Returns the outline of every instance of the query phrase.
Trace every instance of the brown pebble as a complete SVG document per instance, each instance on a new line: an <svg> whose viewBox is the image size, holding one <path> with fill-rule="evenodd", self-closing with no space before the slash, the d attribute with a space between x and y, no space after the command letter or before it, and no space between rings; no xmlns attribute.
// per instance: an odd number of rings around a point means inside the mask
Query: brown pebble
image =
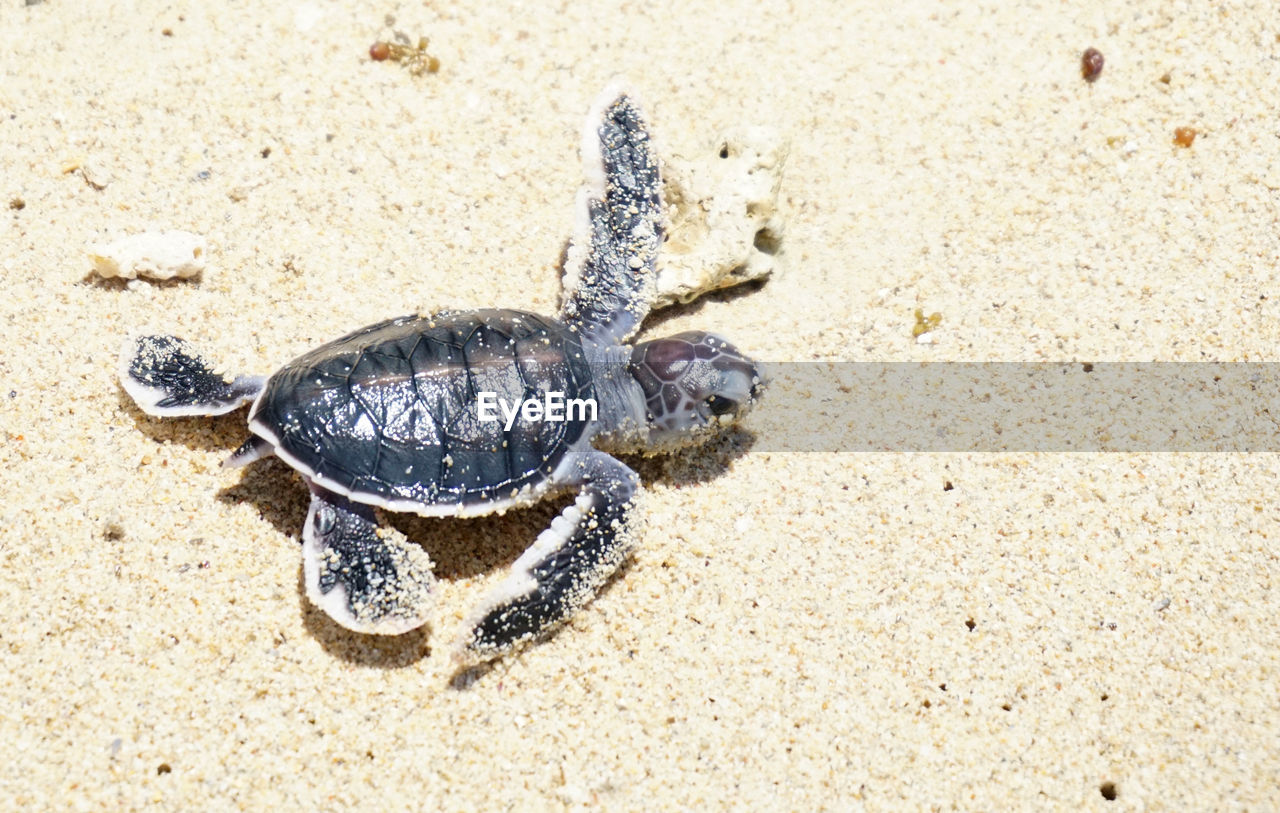
<svg viewBox="0 0 1280 813"><path fill-rule="evenodd" d="M1081 73L1085 81L1091 83L1097 80L1103 69L1105 61L1101 52L1091 46L1083 52L1081 59Z"/></svg>
<svg viewBox="0 0 1280 813"><path fill-rule="evenodd" d="M387 42L377 41L369 49L370 58L375 61L384 61L390 57L390 47Z"/></svg>
<svg viewBox="0 0 1280 813"><path fill-rule="evenodd" d="M1176 145L1186 148L1191 147L1198 133L1195 129L1188 127L1180 127L1175 130L1173 141Z"/></svg>

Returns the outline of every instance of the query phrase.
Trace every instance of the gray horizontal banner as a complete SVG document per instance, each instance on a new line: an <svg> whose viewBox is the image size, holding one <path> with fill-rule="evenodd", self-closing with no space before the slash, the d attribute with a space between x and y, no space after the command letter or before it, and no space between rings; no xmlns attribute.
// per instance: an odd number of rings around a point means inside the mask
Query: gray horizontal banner
<svg viewBox="0 0 1280 813"><path fill-rule="evenodd" d="M894 363L800 362L762 364L770 385L747 422L755 438L753 451L859 452L1280 452L1280 363Z"/></svg>

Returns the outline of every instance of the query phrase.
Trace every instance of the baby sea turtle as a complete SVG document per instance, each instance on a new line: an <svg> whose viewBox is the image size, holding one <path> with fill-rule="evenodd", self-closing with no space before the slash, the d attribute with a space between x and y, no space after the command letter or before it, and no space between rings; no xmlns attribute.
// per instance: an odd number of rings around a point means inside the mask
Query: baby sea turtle
<svg viewBox="0 0 1280 813"><path fill-rule="evenodd" d="M153 335L131 340L122 358L121 385L145 413L157 416L224 414L252 401L248 422L251 436L225 463L239 466L273 453L299 472L310 488L311 501L302 536L306 590L309 598L341 626L363 633L394 635L414 629L427 621L433 577L429 558L420 547L380 531L373 508L432 516L477 516L531 503L555 491L575 489L579 496L539 535L470 619L457 644L459 661L490 659L555 627L587 602L629 553L638 534L638 475L605 450L655 452L694 442L746 413L764 386L757 366L729 343L710 333L692 332L628 346L655 296L655 263L663 232L659 170L645 123L631 95L611 86L588 117L582 146L587 182L578 197L575 234L565 260L564 303L559 318L498 309L407 316L363 328L302 355L269 377L223 377L181 338Z"/></svg>

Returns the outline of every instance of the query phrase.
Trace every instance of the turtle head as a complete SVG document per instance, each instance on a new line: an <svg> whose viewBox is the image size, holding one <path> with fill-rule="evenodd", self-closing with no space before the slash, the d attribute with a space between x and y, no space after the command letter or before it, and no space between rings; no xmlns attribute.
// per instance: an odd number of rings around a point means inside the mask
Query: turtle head
<svg viewBox="0 0 1280 813"><path fill-rule="evenodd" d="M659 448L682 444L739 419L752 407L765 385L759 366L723 338L706 332L692 331L638 344L633 349L629 370L643 390L650 447Z"/></svg>

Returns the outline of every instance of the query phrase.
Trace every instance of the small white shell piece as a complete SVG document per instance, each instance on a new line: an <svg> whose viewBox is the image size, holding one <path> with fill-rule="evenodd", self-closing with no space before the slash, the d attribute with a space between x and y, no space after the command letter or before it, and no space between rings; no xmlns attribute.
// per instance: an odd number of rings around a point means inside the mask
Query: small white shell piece
<svg viewBox="0 0 1280 813"><path fill-rule="evenodd" d="M121 238L110 243L93 245L87 250L95 273L104 278L118 277L132 280L140 276L163 280L195 277L205 269L207 247L204 237L185 231L172 230L162 232L150 231Z"/></svg>
<svg viewBox="0 0 1280 813"><path fill-rule="evenodd" d="M662 165L667 222L667 239L658 257L655 309L679 302L688 302L705 293L769 276L775 269L783 237L784 218L778 199L789 145L768 127L750 127L722 134L715 147L693 157L670 154Z"/></svg>

